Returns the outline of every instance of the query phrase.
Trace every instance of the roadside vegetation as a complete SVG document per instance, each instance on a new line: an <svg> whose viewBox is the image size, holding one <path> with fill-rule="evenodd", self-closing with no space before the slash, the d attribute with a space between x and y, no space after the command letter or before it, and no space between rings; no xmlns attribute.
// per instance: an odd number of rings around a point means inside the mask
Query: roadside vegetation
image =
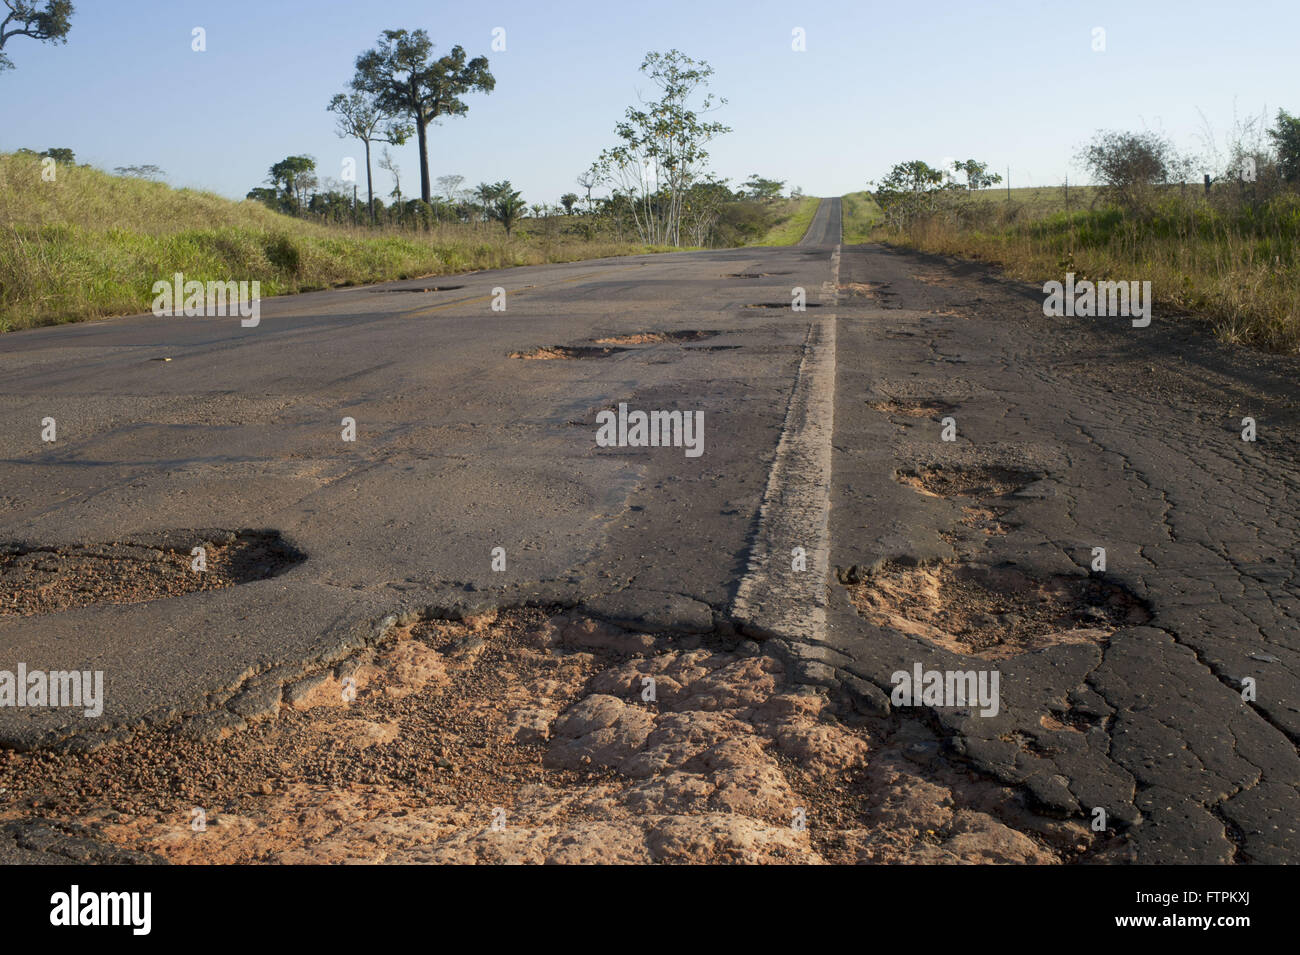
<svg viewBox="0 0 1300 955"><path fill-rule="evenodd" d="M264 184L253 187L243 202L165 184L166 172L152 164L115 167L115 175L77 163L71 147L0 154L0 331L144 311L153 303L153 283L179 272L196 281L258 280L265 296L436 274L683 249L798 242L811 220L817 201L757 173L735 188L709 171L707 144L729 128L700 117L725 103L706 92L713 69L676 51L647 54L641 69L660 91L660 99L640 102L614 124L616 144L603 152L554 203L531 203L507 180L472 185L462 174L431 175L431 139L440 119L467 114L466 95L489 93L496 87L485 56L470 58L459 45L439 57L425 31L390 30L356 60L350 88L324 104L339 136L359 141L359 162L345 163L338 179L323 176L312 155L290 155L271 164ZM388 149L413 138L418 141L417 197L403 193L403 171ZM374 194L374 168L388 172L395 187L386 196Z"/></svg>
<svg viewBox="0 0 1300 955"><path fill-rule="evenodd" d="M869 191L845 194L841 199L842 240L844 244L860 244L873 240L877 228L883 220L883 214Z"/></svg>
<svg viewBox="0 0 1300 955"><path fill-rule="evenodd" d="M42 181L39 157L0 153L0 331L149 310L153 282L179 272L198 280L260 279L264 296L425 275L662 251L606 229L579 230L558 216L539 219L509 235L497 224L432 224L428 230L378 229L324 224L281 214L253 201L236 202L210 193L174 189L164 184L79 166L59 167L55 182Z"/></svg>
<svg viewBox="0 0 1300 955"><path fill-rule="evenodd" d="M235 201L210 193L173 187L133 173L110 174L88 166L58 164L53 181L42 180L42 157L34 153L0 154L0 331L146 311L153 301L152 282L179 272L195 280L258 279L265 296L437 274L674 250L673 246L645 244L627 222L610 215L567 213L561 208L519 217L508 234L500 221L478 219L370 226L284 214L255 201ZM730 192L714 226L717 245L776 244L798 241L808 225L789 224L816 206L816 198L758 200Z"/></svg>
<svg viewBox="0 0 1300 955"><path fill-rule="evenodd" d="M971 189L948 173L917 162L900 164L871 192L884 214L872 233L876 240L923 251L979 259L998 265L1014 277L1041 283L1073 273L1077 280L1151 281L1157 312L1206 320L1221 340L1251 344L1284 353L1300 353L1300 119L1280 110L1271 128L1262 121L1238 127L1222 151L1207 136L1205 155L1181 156L1166 140L1152 133L1101 132L1081 151L1079 162L1096 185L1012 190L1010 195L987 181ZM1190 172L1194 167L1215 169L1208 186Z"/></svg>
<svg viewBox="0 0 1300 955"><path fill-rule="evenodd" d="M812 222L820 202L820 198L810 197L801 197L784 200L782 207L773 210L778 219L759 240L750 244L761 246L780 246L796 244L803 238Z"/></svg>

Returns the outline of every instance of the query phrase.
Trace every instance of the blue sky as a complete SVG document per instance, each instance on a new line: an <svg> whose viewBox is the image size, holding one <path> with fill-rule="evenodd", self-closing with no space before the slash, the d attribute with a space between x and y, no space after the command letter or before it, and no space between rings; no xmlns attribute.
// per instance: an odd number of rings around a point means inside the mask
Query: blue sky
<svg viewBox="0 0 1300 955"><path fill-rule="evenodd" d="M491 95L470 95L468 115L431 129L431 176L457 172L472 183L510 179L529 202L554 202L613 138L613 126L647 84L636 70L645 52L675 47L715 67L713 90L730 101L715 117L735 130L712 146L714 170L738 183L754 171L823 196L855 191L900 160L976 157L1011 175L1013 185L1049 185L1083 176L1072 164L1077 149L1097 128L1159 129L1184 148L1196 149L1202 111L1221 138L1238 116L1300 109L1300 5L1293 0L1240 0L1231 4L1158 0L930 0L924 3L832 2L482 2L287 0L79 0L66 47L12 39L7 50L18 69L0 75L0 148L71 146L80 160L104 167L152 162L166 170L168 182L241 197L287 154L311 153L324 175L338 176L344 156L361 156L358 142L336 138L326 104L351 78L354 60L386 28L426 28L441 51L460 43L471 55L488 54L498 86ZM414 143L396 150L406 194L418 192L418 158ZM207 51L191 51L192 28L206 29ZM494 27L506 29L506 51L490 51ZM807 51L791 51L791 30L806 31ZM1106 51L1092 51L1094 27L1106 29ZM377 193L392 188L386 173L376 171Z"/></svg>

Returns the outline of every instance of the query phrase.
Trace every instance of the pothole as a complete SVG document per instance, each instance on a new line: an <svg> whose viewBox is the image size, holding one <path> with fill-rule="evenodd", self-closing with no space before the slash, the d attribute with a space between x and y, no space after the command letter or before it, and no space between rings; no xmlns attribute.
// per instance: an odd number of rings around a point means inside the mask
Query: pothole
<svg viewBox="0 0 1300 955"><path fill-rule="evenodd" d="M889 283L864 283L850 282L837 285L838 290L849 293L854 296L871 298L896 297L898 293L891 291Z"/></svg>
<svg viewBox="0 0 1300 955"><path fill-rule="evenodd" d="M441 286L431 286L408 288L385 288L369 289L370 292L379 294L398 293L427 293L442 292L463 289L464 285L445 285Z"/></svg>
<svg viewBox="0 0 1300 955"><path fill-rule="evenodd" d="M1103 642L1119 628L1146 624L1152 617L1141 601L1119 585L1095 578L1057 575L1040 579L1015 568L992 568L946 563L917 567L888 563L860 583L848 588L851 602L867 620L925 640L959 654L996 660L1058 644Z"/></svg>
<svg viewBox="0 0 1300 955"><path fill-rule="evenodd" d="M617 353L627 351L627 348L611 346L544 346L525 352L513 352L508 356L513 359L532 360L562 360L589 359L607 357Z"/></svg>
<svg viewBox="0 0 1300 955"><path fill-rule="evenodd" d="M778 271L776 272L743 272L724 274L723 278L742 279L755 279L793 274L788 271Z"/></svg>
<svg viewBox="0 0 1300 955"><path fill-rule="evenodd" d="M875 410L890 414L911 417L931 417L956 411L957 406L953 403L941 400L911 399L900 399L870 402L868 406Z"/></svg>
<svg viewBox="0 0 1300 955"><path fill-rule="evenodd" d="M1005 509L977 505L962 507L962 514L961 523L988 536L1001 536L1006 535L1008 531L1006 525L1000 520Z"/></svg>
<svg viewBox="0 0 1300 955"><path fill-rule="evenodd" d="M899 472L895 477L899 482L924 494L939 497L997 497L1006 495L1021 489L1038 479L1037 475L1017 468L979 465L952 465L948 466L920 467L910 471Z"/></svg>
<svg viewBox="0 0 1300 955"><path fill-rule="evenodd" d="M721 334L717 331L701 330L680 330L682 331L633 333L628 335L597 338L593 340L596 345L633 345L672 342L691 342L703 340Z"/></svg>
<svg viewBox="0 0 1300 955"><path fill-rule="evenodd" d="M781 303L762 303L748 304L741 307L747 309L793 309L792 303L787 302ZM820 303L806 302L804 308L818 308L822 307Z"/></svg>
<svg viewBox="0 0 1300 955"><path fill-rule="evenodd" d="M184 863L679 862L1054 862L1065 847L1092 841L1084 822L1053 823L1056 848L1021 809L1015 791L948 765L934 736L913 720L855 714L833 693L798 684L780 661L749 641L717 635L662 635L626 630L553 607L495 611L463 621L430 620L393 628L379 644L286 688L256 728L196 738L157 727L90 753L20 754L0 762L0 791L13 795L1 818L37 814L35 822L82 825L96 840ZM206 827L200 837L191 828L194 807L202 808Z"/></svg>
<svg viewBox="0 0 1300 955"><path fill-rule="evenodd" d="M277 531L172 531L155 539L81 545L47 546L19 542L0 544L0 615L29 616L104 604L132 604L199 591L219 589L273 577L306 558L283 540ZM203 569L195 569L201 556ZM201 555L192 552L202 547Z"/></svg>

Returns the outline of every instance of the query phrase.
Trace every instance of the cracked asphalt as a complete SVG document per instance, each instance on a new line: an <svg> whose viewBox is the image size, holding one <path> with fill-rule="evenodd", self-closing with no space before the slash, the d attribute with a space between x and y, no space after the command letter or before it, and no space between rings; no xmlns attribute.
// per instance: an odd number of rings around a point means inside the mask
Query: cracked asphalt
<svg viewBox="0 0 1300 955"><path fill-rule="evenodd" d="M833 561L843 567L943 560L987 567L1012 567L1037 577L1090 575L1095 547L1106 549L1105 579L1125 587L1152 611L1146 626L1119 629L1105 641L1062 644L1002 661L1002 710L992 719L936 708L931 717L959 756L999 779L1022 786L1043 813L1091 816L1098 807L1126 833L1133 860L1145 863L1294 862L1300 857L1297 740L1300 724L1296 493L1300 470L1294 437L1299 419L1294 361L1215 343L1185 320L1158 315L1149 329L1133 329L1126 320L1046 319L1037 290L997 279L978 265L866 247L844 250L842 282L883 285L883 293L839 303L833 521ZM961 501L924 496L894 479L919 464L1018 467L1033 477L1020 491L981 502L996 505L1005 534L971 533L961 525ZM864 621L836 587L827 645L836 649L832 662L880 686L884 672L912 668L919 641ZM898 398L945 401L945 410L928 418L878 411L870 404ZM929 645L921 656L927 666L971 668L971 661ZM955 418L956 441L942 442L940 414ZM1240 438L1245 415L1258 420L1257 442ZM1242 700L1247 678L1257 684L1254 701Z"/></svg>
<svg viewBox="0 0 1300 955"><path fill-rule="evenodd" d="M563 605L630 628L685 634L743 631L786 659L797 682L838 687L866 712L924 723L942 742L942 761L1020 789L1027 808L1048 818L1103 819L1136 863L1297 861L1300 702L1295 493L1300 470L1295 362L1214 343L1189 323L1159 315L1143 330L1122 321L1044 318L1039 290L1000 279L981 266L867 246L840 248L838 200L825 200L801 245L622 258L419 280L264 301L260 326L244 330L236 319L134 317L0 337L0 541L53 548L200 541L241 529L273 532L306 558L271 577L154 600L0 617L1 668L105 670L105 713L92 721L71 710L0 708L0 744L9 748L94 748L154 727L212 739L272 713L295 680L339 661L420 613L462 617L499 607ZM1106 549L1105 577L1147 608L1148 622L987 662L866 619L848 598L886 564L1011 568L1032 578L1088 577L1097 546ZM623 402L631 409L704 411L704 455L689 458L681 448L596 447L596 415ZM992 718L955 706L891 707L891 674L925 668L1001 671L1001 706ZM1027 479L1007 495L930 496L899 478L918 468L1013 468ZM0 842L0 859L42 861L58 838ZM997 534L962 519L972 505L996 515ZM579 357L532 360L513 356L558 346ZM808 572L787 573L791 547L805 548ZM645 342L581 351L620 336L644 336ZM1258 441L1241 440L1241 418L1258 420ZM41 442L42 419L57 420L58 441ZM790 310L793 288L806 289L808 312ZM119 861L115 850L90 848L87 861ZM716 332L660 342L653 333ZM356 441L342 440L343 418L355 419ZM941 440L944 417L953 418L955 441Z"/></svg>

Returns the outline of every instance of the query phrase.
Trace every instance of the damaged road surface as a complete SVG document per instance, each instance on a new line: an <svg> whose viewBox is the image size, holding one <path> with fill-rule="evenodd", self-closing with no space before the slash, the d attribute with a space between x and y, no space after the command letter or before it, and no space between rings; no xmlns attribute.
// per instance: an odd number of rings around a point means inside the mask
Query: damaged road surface
<svg viewBox="0 0 1300 955"><path fill-rule="evenodd" d="M1004 863L1297 861L1300 706L1296 566L1297 407L1290 364L1220 347L1157 315L1148 329L1044 317L1036 293L972 267L839 242L839 200L825 200L801 245L600 260L316 293L265 302L256 329L224 319L139 317L11 334L0 342L0 862L773 862ZM67 697L84 673L104 678L95 716ZM1240 441L1243 415L1259 420L1258 441ZM700 422L689 448L672 426Z"/></svg>

